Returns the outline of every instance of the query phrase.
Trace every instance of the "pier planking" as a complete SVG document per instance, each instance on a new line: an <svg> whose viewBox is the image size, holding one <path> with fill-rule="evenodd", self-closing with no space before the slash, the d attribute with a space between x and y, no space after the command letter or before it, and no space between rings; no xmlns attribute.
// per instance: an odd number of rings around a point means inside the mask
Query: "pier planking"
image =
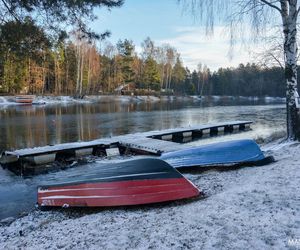
<svg viewBox="0 0 300 250"><path fill-rule="evenodd" d="M187 147L186 145L178 142L183 142L187 140L199 139L210 136L222 135L226 133L240 132L251 129L250 128L251 121L233 121L229 122L219 123L180 128L174 128L165 130L144 132L134 134L117 136L109 138L104 138L86 142L81 142L67 143L55 145L49 145L42 147L38 147L25 149L21 149L13 151L5 151L0 158L1 165L6 166L14 172L18 174L26 175L26 168L31 173L41 169L41 165L49 164L61 159L75 159L87 155L107 155L106 150L110 148L118 148L123 153L128 151L143 154L160 155L165 152L170 152L183 149Z"/></svg>

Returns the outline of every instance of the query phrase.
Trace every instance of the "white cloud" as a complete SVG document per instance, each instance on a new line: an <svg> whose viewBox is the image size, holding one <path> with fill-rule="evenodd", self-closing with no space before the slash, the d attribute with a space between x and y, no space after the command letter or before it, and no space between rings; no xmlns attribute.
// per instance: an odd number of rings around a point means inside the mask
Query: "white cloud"
<svg viewBox="0 0 300 250"><path fill-rule="evenodd" d="M174 27L175 36L160 40L156 40L156 43L160 45L166 43L167 43L176 48L181 55L185 65L192 69L196 69L198 63L206 64L210 68L213 70L223 67L236 66L240 63L244 63L251 62L251 58L249 49L246 49L246 46L242 46L242 41L238 41L237 40L232 59L228 54L230 46L230 38L225 28L221 26L215 27L214 31L214 35L209 37L205 35L205 28L201 28L184 26L182 27ZM251 51L256 49L252 46L248 45Z"/></svg>

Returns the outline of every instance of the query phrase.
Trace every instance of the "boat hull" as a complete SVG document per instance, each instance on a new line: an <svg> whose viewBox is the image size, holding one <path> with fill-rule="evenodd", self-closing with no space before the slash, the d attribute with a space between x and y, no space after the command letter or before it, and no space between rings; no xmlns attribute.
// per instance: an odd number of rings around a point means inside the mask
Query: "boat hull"
<svg viewBox="0 0 300 250"><path fill-rule="evenodd" d="M42 206L77 207L95 207L118 206L133 205L153 203L175 200L193 197L198 195L199 191L194 188L191 189L191 184L186 182L188 181L183 178L176 178L178 179L158 180L148 180L126 181L107 183L81 184L79 185L67 186L57 189L39 190L38 204Z"/></svg>
<svg viewBox="0 0 300 250"><path fill-rule="evenodd" d="M34 100L34 96L28 95L20 95L15 97L15 102L21 104L32 104L33 100Z"/></svg>
<svg viewBox="0 0 300 250"><path fill-rule="evenodd" d="M163 154L160 158L161 159L167 162L172 166L176 168L194 167L196 166L203 167L221 165L226 165L251 163L252 164L263 162L266 159L263 153L257 144L252 140L232 140L234 141L216 143L202 146Z"/></svg>
<svg viewBox="0 0 300 250"><path fill-rule="evenodd" d="M104 207L117 206L136 205L153 203L169 201L199 196L200 192L193 184L186 179L176 170L165 162L155 159L142 159L118 164L110 164L103 170L86 178L70 183L63 183L55 185L45 186L38 188L38 203L40 206L71 207Z"/></svg>

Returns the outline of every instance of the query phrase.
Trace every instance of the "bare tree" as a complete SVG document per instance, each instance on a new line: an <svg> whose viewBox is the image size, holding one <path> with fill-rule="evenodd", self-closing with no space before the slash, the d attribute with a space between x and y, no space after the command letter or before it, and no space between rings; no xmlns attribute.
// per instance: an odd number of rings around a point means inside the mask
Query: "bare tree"
<svg viewBox="0 0 300 250"><path fill-rule="evenodd" d="M87 57L88 62L87 73L87 83L86 94L90 94L95 92L96 86L95 86L98 82L99 81L99 77L101 74L100 59L99 52L98 52L96 47L95 42L92 44L86 44L87 48Z"/></svg>
<svg viewBox="0 0 300 250"><path fill-rule="evenodd" d="M253 53L252 57L258 59L258 64L263 67L265 68L278 67L282 68L284 70L285 65L284 54L284 44L282 43L283 39L283 33L281 27L276 26L275 28L270 28L272 29L266 33L270 34L262 38L263 47L262 48L259 52L255 53ZM299 54L298 52L297 59L297 65L299 62ZM295 38L297 38L297 44L299 44L299 36ZM297 24L297 29L299 29L299 24Z"/></svg>
<svg viewBox="0 0 300 250"><path fill-rule="evenodd" d="M251 57L255 59L257 62L257 64L264 68L281 67L279 68L284 69L284 58L283 47L282 38L283 40L282 34L281 27L274 27L276 28L271 28L267 33L269 34L267 35L261 39L261 46L262 48L258 51L252 52L252 56Z"/></svg>
<svg viewBox="0 0 300 250"><path fill-rule="evenodd" d="M203 80L202 83L201 93L200 90L200 84L202 72L202 63L198 63L197 68L198 72L198 76L197 89L197 93L198 95L202 95L203 85L204 87Z"/></svg>
<svg viewBox="0 0 300 250"><path fill-rule="evenodd" d="M284 64L286 84L287 127L287 138L293 140L300 139L300 120L298 115L299 99L297 88L297 57L298 53L297 42L297 21L300 10L299 4L297 0L211 0L177 0L183 4L184 9L190 10L193 16L197 17L206 24L207 29L207 33L212 33L216 18L223 18L227 23L230 30L231 42L230 46L234 46L235 38L245 37L246 33L245 25L251 26L251 37L254 41L258 38L264 36L267 27L280 24L283 36L282 45L283 43Z"/></svg>
<svg viewBox="0 0 300 250"><path fill-rule="evenodd" d="M154 41L152 41L150 37L148 37L142 42L141 46L142 45L143 50L142 54L142 58L144 61L149 58L153 58L155 53L155 48Z"/></svg>
<svg viewBox="0 0 300 250"><path fill-rule="evenodd" d="M176 61L177 52L176 49L170 46L168 48L167 46L166 54L167 58L166 73L167 80L166 78L166 89L170 89L172 78L172 71Z"/></svg>
<svg viewBox="0 0 300 250"><path fill-rule="evenodd" d="M75 97L77 98L81 98L83 94L83 76L84 66L84 62L86 55L87 47L86 49L86 44L87 42L82 38L81 37L81 32L80 30L73 33L74 35L74 42L76 50L76 54L75 52L76 57L77 71L76 84L76 88Z"/></svg>
<svg viewBox="0 0 300 250"><path fill-rule="evenodd" d="M111 91L111 87L113 78L113 61L115 60L113 60L116 55L117 51L115 50L117 50L115 46L109 42L106 42L103 54L109 59L109 62L107 66L108 72L107 89L108 93L109 92Z"/></svg>
<svg viewBox="0 0 300 250"><path fill-rule="evenodd" d="M167 62L167 58L166 54L167 46L169 45L162 45L161 47L157 47L156 49L155 56L155 60L158 62L160 70L160 88L162 89L164 84L165 74L165 66Z"/></svg>

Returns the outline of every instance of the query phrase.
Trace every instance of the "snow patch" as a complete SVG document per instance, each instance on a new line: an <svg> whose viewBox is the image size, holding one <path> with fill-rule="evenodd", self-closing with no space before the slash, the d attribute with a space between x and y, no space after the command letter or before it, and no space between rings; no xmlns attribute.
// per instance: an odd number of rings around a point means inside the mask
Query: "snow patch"
<svg viewBox="0 0 300 250"><path fill-rule="evenodd" d="M6 96L0 96L0 106L3 105L3 106L10 105L14 105L15 103L15 105L18 103L13 102L12 97Z"/></svg>
<svg viewBox="0 0 300 250"><path fill-rule="evenodd" d="M278 97L271 97L267 96L264 98L266 103L270 103L275 102L285 103L286 102L286 98Z"/></svg>

